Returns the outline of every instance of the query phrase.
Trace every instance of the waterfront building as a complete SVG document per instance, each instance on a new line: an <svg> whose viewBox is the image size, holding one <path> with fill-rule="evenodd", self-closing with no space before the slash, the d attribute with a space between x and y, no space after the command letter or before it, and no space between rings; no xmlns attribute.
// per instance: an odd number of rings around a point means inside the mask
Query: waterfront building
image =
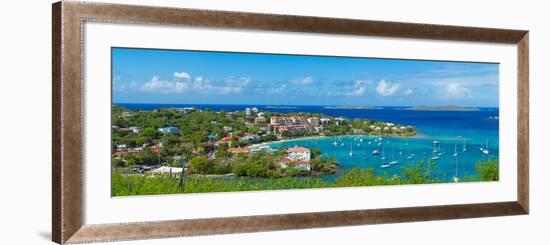
<svg viewBox="0 0 550 245"><path fill-rule="evenodd" d="M282 158L277 164L277 167L282 168L292 167L293 169L309 171L311 170L311 165L309 162L305 161L293 161L288 158L284 157L286 158Z"/></svg>
<svg viewBox="0 0 550 245"><path fill-rule="evenodd" d="M270 124L275 125L283 125L281 126L289 125L293 125L294 123L294 121L292 117L277 117L273 116L275 117L271 117L270 122Z"/></svg>
<svg viewBox="0 0 550 245"><path fill-rule="evenodd" d="M183 170L183 168L181 167L173 167L164 166L160 167L151 171L150 172L150 173L155 174L178 174L182 172Z"/></svg>
<svg viewBox="0 0 550 245"><path fill-rule="evenodd" d="M311 153L309 148L301 147L293 147L288 149L288 153L287 158L291 160L292 161L305 161L309 162L311 158Z"/></svg>

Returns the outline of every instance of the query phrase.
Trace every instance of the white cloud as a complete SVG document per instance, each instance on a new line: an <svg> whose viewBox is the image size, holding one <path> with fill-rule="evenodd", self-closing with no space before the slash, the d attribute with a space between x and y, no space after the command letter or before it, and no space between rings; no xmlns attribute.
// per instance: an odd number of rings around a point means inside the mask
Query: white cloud
<svg viewBox="0 0 550 245"><path fill-rule="evenodd" d="M218 85L213 83L210 79L206 79L198 75L193 83L193 90L198 93L209 94L226 94L241 93L244 87L246 87L250 82L252 78L246 77L242 77L238 79L232 78L225 81L225 84L220 84Z"/></svg>
<svg viewBox="0 0 550 245"><path fill-rule="evenodd" d="M293 84L304 85L308 85L314 83L314 79L312 77L308 76L307 77L299 78L294 79L290 81Z"/></svg>
<svg viewBox="0 0 550 245"><path fill-rule="evenodd" d="M378 84L376 91L379 95L384 96L390 96L394 95L399 91L400 87L401 86L397 83L393 84L384 80L381 80Z"/></svg>
<svg viewBox="0 0 550 245"><path fill-rule="evenodd" d="M280 94L284 92L286 90L287 86L286 84L283 84L277 87L271 87L270 94Z"/></svg>
<svg viewBox="0 0 550 245"><path fill-rule="evenodd" d="M409 88L410 89L406 89L403 93L403 95L407 96L412 94L413 92L413 90Z"/></svg>
<svg viewBox="0 0 550 245"><path fill-rule="evenodd" d="M167 93L183 93L188 92L206 94L234 94L241 93L244 88L251 82L251 78L247 77L235 78L230 78L223 82L215 82L209 79L199 76L196 77L192 80L188 73L182 72L176 72L174 75L174 79L170 80L164 80L157 76L154 77L150 80L140 86L141 91Z"/></svg>
<svg viewBox="0 0 550 245"><path fill-rule="evenodd" d="M191 80L191 75L190 77L189 73L183 72L175 72L173 75L177 78L181 79L190 80Z"/></svg>
<svg viewBox="0 0 550 245"><path fill-rule="evenodd" d="M237 86L243 87L248 85L251 81L251 78L249 77L241 77L237 79L233 77L230 78L226 80L226 82L228 85Z"/></svg>
<svg viewBox="0 0 550 245"><path fill-rule="evenodd" d="M364 94L367 90L367 86L373 83L372 82L371 80L355 80L353 86L352 85L349 89L351 90L346 94L350 95L359 96Z"/></svg>
<svg viewBox="0 0 550 245"><path fill-rule="evenodd" d="M154 91L164 93L181 93L187 91L189 88L189 84L186 82L175 81L171 81L163 80L156 76L144 84L142 85L141 89L145 91Z"/></svg>
<svg viewBox="0 0 550 245"><path fill-rule="evenodd" d="M456 83L449 83L444 86L442 93L443 91L443 96L447 98L472 98L472 90L468 88L463 86L462 84Z"/></svg>

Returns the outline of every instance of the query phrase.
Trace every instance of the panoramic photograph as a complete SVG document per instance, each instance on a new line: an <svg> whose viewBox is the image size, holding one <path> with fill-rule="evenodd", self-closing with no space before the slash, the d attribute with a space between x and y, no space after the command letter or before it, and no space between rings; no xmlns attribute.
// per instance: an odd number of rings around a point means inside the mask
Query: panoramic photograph
<svg viewBox="0 0 550 245"><path fill-rule="evenodd" d="M499 180L499 63L492 63L301 55L127 48L112 47L111 52L112 59L111 152L111 196L122 196L326 188L424 184L454 184Z"/></svg>

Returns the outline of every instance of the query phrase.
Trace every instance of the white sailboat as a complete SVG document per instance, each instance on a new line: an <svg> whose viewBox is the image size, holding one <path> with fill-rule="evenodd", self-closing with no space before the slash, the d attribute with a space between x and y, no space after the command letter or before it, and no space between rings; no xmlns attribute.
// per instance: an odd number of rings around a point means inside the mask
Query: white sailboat
<svg viewBox="0 0 550 245"><path fill-rule="evenodd" d="M489 154L488 140L486 137L486 145L484 149L483 148L482 152L487 155L488 154Z"/></svg>
<svg viewBox="0 0 550 245"><path fill-rule="evenodd" d="M382 147L382 155L381 159L382 161L382 165L379 167L384 168L389 168L391 165L386 162L386 158L384 153L384 149Z"/></svg>
<svg viewBox="0 0 550 245"><path fill-rule="evenodd" d="M453 177L453 181L455 182L459 182L460 180L458 176L458 154L454 153L456 154L455 159L455 175ZM456 150L455 151L456 153Z"/></svg>
<svg viewBox="0 0 550 245"><path fill-rule="evenodd" d="M457 149L457 145L455 142L455 148L453 156L454 157L456 158L458 155Z"/></svg>
<svg viewBox="0 0 550 245"><path fill-rule="evenodd" d="M433 142L434 146L432 153L432 158L430 159L434 160L438 160L440 157L440 155L438 153L438 147L440 143L438 143L440 142L436 140Z"/></svg>
<svg viewBox="0 0 550 245"><path fill-rule="evenodd" d="M463 152L466 152L467 150L465 140L465 138L463 138Z"/></svg>
<svg viewBox="0 0 550 245"><path fill-rule="evenodd" d="M391 161L389 163L390 165L394 165L399 163L399 161L395 160L394 155L394 146L392 143L392 152Z"/></svg>
<svg viewBox="0 0 550 245"><path fill-rule="evenodd" d="M349 154L351 158L353 155L353 144L350 144L350 151Z"/></svg>

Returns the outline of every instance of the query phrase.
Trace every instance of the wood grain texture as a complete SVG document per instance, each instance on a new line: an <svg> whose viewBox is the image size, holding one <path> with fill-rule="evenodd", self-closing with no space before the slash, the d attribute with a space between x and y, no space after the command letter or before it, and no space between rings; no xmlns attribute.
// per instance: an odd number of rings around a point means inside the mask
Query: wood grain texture
<svg viewBox="0 0 550 245"><path fill-rule="evenodd" d="M517 136L518 140L517 151L518 184L517 189L518 197L518 201L527 212L529 212L529 36L528 33L519 41L517 49L518 57L518 86L518 103L517 108L518 112L518 125Z"/></svg>
<svg viewBox="0 0 550 245"><path fill-rule="evenodd" d="M58 243L81 243L95 241L127 240L247 232L386 223L526 214L529 209L529 157L528 84L529 76L528 31L470 27L450 26L374 21L232 12L104 4L61 2L52 5L52 88L53 92L52 109L52 240ZM83 24L90 21L196 26L200 27L335 34L465 41L517 44L518 53L518 201L509 202L421 207L291 214L153 222L95 225L83 225L82 218L82 120L82 99L81 67L83 55L81 48L81 33Z"/></svg>
<svg viewBox="0 0 550 245"><path fill-rule="evenodd" d="M525 210L516 202L508 202L506 203L476 204L422 207L364 210L291 214L242 217L206 219L182 220L155 222L97 225L85 226L74 235L68 242L73 243L145 239L203 235L220 234L297 229L374 224L387 223L394 223L448 219L469 218L492 216L523 214Z"/></svg>

